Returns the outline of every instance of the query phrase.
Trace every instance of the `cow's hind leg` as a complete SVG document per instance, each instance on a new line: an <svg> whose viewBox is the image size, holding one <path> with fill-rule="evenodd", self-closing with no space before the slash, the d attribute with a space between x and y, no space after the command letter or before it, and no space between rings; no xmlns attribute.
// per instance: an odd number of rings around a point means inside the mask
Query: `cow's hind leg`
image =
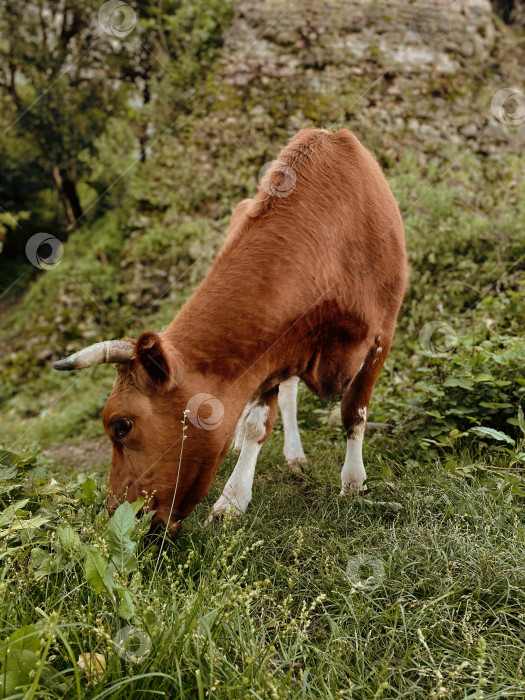
<svg viewBox="0 0 525 700"><path fill-rule="evenodd" d="M294 376L283 382L279 385L278 401L283 423L284 439L284 455L291 470L297 473L300 473L299 465L307 462L303 449L297 423L297 394L299 381L298 377Z"/></svg>
<svg viewBox="0 0 525 700"><path fill-rule="evenodd" d="M347 448L345 460L341 473L342 488L340 496L352 492L362 490L366 475L362 455L362 448L369 403L373 388L390 347L390 340L381 336L377 336L365 359L363 364L344 395L341 407L342 420L347 438Z"/></svg>
<svg viewBox="0 0 525 700"><path fill-rule="evenodd" d="M249 403L245 409L244 432L241 450L236 466L224 488L222 494L213 506L208 521L212 520L226 511L231 511L238 514L245 512L251 500L254 475L257 458L261 448L271 431L275 420L278 387L263 395L255 401Z"/></svg>

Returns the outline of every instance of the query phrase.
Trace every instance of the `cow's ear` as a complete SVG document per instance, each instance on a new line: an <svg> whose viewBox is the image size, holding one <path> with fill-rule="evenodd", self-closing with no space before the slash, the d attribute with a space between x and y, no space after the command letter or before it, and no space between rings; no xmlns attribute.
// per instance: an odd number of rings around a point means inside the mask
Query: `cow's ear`
<svg viewBox="0 0 525 700"><path fill-rule="evenodd" d="M136 358L138 362L138 368L144 372L146 379L158 389L169 390L181 383L184 375L184 367L181 354L167 341L154 332L148 331L141 334L136 343Z"/></svg>

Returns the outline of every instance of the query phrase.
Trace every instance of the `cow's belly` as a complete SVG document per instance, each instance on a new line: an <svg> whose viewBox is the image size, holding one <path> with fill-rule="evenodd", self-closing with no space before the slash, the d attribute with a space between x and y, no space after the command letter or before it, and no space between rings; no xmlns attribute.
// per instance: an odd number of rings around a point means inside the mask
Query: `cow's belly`
<svg viewBox="0 0 525 700"><path fill-rule="evenodd" d="M299 376L313 393L323 397L344 392L359 370L366 356L368 349L367 343L362 340L358 343L351 343L337 346L331 341L316 348L303 372Z"/></svg>
<svg viewBox="0 0 525 700"><path fill-rule="evenodd" d="M349 314L342 314L335 301L321 303L307 315L292 323L288 321L285 327L279 331L279 339L270 343L273 355L268 363L271 372L262 383L254 396L265 393L292 376L299 376L312 392L320 396L328 396L343 392L358 372L373 340L368 324L360 319Z"/></svg>

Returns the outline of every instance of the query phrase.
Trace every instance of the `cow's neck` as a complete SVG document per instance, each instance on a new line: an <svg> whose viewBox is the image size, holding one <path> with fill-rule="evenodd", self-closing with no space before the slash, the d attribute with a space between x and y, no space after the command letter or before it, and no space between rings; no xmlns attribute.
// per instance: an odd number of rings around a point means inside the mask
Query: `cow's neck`
<svg viewBox="0 0 525 700"><path fill-rule="evenodd" d="M284 321L268 312L264 313L263 299L256 299L240 292L235 304L225 295L204 294L205 290L199 290L175 318L163 335L183 356L186 369L207 378L211 385L217 384L239 395L244 400L249 400L261 386L269 389L268 378L279 371L283 352L283 341L276 347L275 343L279 339ZM292 340L291 335L284 343Z"/></svg>

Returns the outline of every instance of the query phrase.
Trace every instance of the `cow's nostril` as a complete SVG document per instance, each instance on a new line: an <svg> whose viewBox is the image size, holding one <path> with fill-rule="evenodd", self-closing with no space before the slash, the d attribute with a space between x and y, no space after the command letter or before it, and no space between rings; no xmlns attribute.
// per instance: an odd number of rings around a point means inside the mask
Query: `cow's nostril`
<svg viewBox="0 0 525 700"><path fill-rule="evenodd" d="M110 517L114 515L117 508L119 504L117 500L111 492L108 497L107 506L107 510L109 514Z"/></svg>

